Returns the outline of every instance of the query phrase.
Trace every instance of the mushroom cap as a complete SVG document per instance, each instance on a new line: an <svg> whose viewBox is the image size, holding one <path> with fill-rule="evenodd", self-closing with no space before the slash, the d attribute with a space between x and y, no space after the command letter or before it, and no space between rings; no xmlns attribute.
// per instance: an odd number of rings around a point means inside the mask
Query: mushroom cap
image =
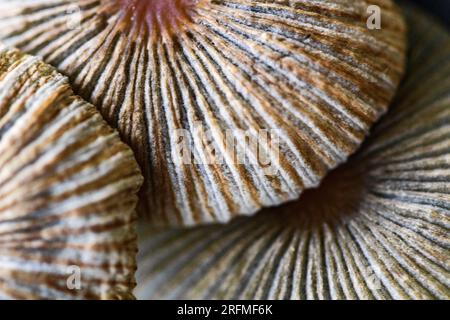
<svg viewBox="0 0 450 320"><path fill-rule="evenodd" d="M136 213L137 193L143 180L132 152L120 139L118 134L109 127L95 108L73 94L66 78L38 58L0 46L0 299L122 299L133 298L132 291L135 285L136 256L137 252Z"/></svg>
<svg viewBox="0 0 450 320"><path fill-rule="evenodd" d="M396 90L404 69L405 37L404 21L397 7L389 0L370 1L381 8L381 30L371 30L367 27L368 5L363 0L301 1L251 0L152 0L77 0L0 0L0 39L27 52L38 55L70 77L76 92L98 107L108 122L118 129L124 141L132 146L145 176L145 187L141 193L139 211L149 215L153 225L196 225L211 222L226 222L238 215L251 215L263 207L274 206L299 197L303 190L317 186L329 170L344 162L360 145L372 125L386 110Z"/></svg>
<svg viewBox="0 0 450 320"><path fill-rule="evenodd" d="M143 299L175 298L242 299L417 299L450 299L450 241L449 237L450 217L450 39L448 32L417 11L408 9L410 33L409 72L389 113L375 128L371 137L348 164L331 173L318 189L306 191L298 201L273 209L268 209L250 218L240 218L225 226L198 227L190 230L157 230L142 225L136 296Z"/></svg>

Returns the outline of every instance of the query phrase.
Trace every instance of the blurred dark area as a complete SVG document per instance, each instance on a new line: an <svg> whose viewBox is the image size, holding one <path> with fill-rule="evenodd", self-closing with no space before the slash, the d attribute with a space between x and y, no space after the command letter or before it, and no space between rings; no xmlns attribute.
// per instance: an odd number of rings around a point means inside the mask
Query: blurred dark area
<svg viewBox="0 0 450 320"><path fill-rule="evenodd" d="M449 28L450 28L450 0L409 0L414 3L415 3L421 7L422 7L427 11L438 18L439 19Z"/></svg>

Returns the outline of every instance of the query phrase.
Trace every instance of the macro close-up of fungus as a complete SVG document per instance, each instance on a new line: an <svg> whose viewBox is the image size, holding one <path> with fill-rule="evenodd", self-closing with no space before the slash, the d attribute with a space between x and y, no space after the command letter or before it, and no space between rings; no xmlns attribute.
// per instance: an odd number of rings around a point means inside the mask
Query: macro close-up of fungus
<svg viewBox="0 0 450 320"><path fill-rule="evenodd" d="M0 299L109 300L450 300L450 32L445 23L446 5L436 17L409 0L0 0Z"/></svg>
<svg viewBox="0 0 450 320"><path fill-rule="evenodd" d="M142 298L217 299L450 299L448 226L450 155L450 106L449 102L450 82L450 34L420 14L412 12L408 19L416 24L410 31L410 39L421 38L420 44L410 47L409 71L391 109L375 128L364 146L343 166L330 173L317 189L306 191L298 201L272 209L267 209L252 218L239 219L226 226L199 227L192 230L166 230L143 228L139 263L137 296Z"/></svg>
<svg viewBox="0 0 450 320"><path fill-rule="evenodd" d="M317 186L328 170L343 162L361 143L372 125L386 110L396 90L404 68L405 26L399 11L390 1L384 1L385 27L378 32L368 31L363 15L362 2L345 1L342 5L324 2L321 7L304 1L291 6L274 1L153 1L78 1L84 13L79 29L69 29L63 15L74 1L59 1L48 7L45 1L6 1L4 15L0 14L0 38L7 44L42 57L72 79L74 87L83 97L96 105L107 120L133 148L146 178L145 186L141 193L140 212L157 225L197 225L209 222L227 222L236 215L249 215L263 207L276 205L298 197L302 190ZM278 140L277 148L267 148L267 158L274 161L275 173L268 174L258 162L256 152L248 147L240 164L231 152L243 150L244 134L256 136L263 130L267 130L271 140ZM190 161L177 161L174 149L181 129L190 150ZM211 132L207 146L198 134L200 130ZM224 144L229 135L237 144L232 150ZM208 162L209 152L213 148L214 160Z"/></svg>

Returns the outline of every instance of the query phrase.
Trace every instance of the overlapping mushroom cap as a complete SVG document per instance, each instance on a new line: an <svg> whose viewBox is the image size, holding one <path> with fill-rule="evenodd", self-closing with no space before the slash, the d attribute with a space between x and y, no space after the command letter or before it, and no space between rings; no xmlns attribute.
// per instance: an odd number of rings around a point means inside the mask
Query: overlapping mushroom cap
<svg viewBox="0 0 450 320"><path fill-rule="evenodd" d="M51 298L64 299L82 298L87 299L100 299L131 298L135 282L137 243L135 226L137 218L134 209L137 202L137 193L142 182L138 166L131 151L105 122L94 107L73 94L65 77L37 58L0 47L0 298L33 299Z"/></svg>
<svg viewBox="0 0 450 320"><path fill-rule="evenodd" d="M381 30L369 30L366 24L368 4L363 0L320 1L304 0L290 1L262 0L102 0L0 0L0 38L8 44L42 57L71 78L77 93L96 105L110 124L117 127L125 141L132 146L144 172L146 184L141 196L141 210L151 213L152 223L190 225L208 222L227 221L237 214L251 214L262 207L275 205L297 198L304 189L317 186L328 170L343 162L358 147L372 125L386 110L403 72L404 56L404 25L400 12L390 0L375 0L370 3L382 8Z"/></svg>
<svg viewBox="0 0 450 320"><path fill-rule="evenodd" d="M332 173L318 189L305 192L299 201L274 209L264 211L251 218L241 218L226 226L213 226L184 230L160 231L144 227L139 266L137 297L142 298L209 298L318 299L409 299L450 298L450 53L450 35L421 13L409 12L410 42L413 46L410 51L409 74L403 85L393 108L377 127L361 151L345 166Z"/></svg>

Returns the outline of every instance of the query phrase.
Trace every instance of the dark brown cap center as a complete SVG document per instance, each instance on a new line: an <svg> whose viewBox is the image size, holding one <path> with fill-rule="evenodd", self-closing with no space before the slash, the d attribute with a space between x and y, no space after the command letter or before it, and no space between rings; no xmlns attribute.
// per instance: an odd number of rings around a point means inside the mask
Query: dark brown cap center
<svg viewBox="0 0 450 320"><path fill-rule="evenodd" d="M201 1L202 0L120 0L122 15L130 25L133 28L140 29L144 28L152 38L153 37L163 35L170 35L180 31L191 21L194 10Z"/></svg>

